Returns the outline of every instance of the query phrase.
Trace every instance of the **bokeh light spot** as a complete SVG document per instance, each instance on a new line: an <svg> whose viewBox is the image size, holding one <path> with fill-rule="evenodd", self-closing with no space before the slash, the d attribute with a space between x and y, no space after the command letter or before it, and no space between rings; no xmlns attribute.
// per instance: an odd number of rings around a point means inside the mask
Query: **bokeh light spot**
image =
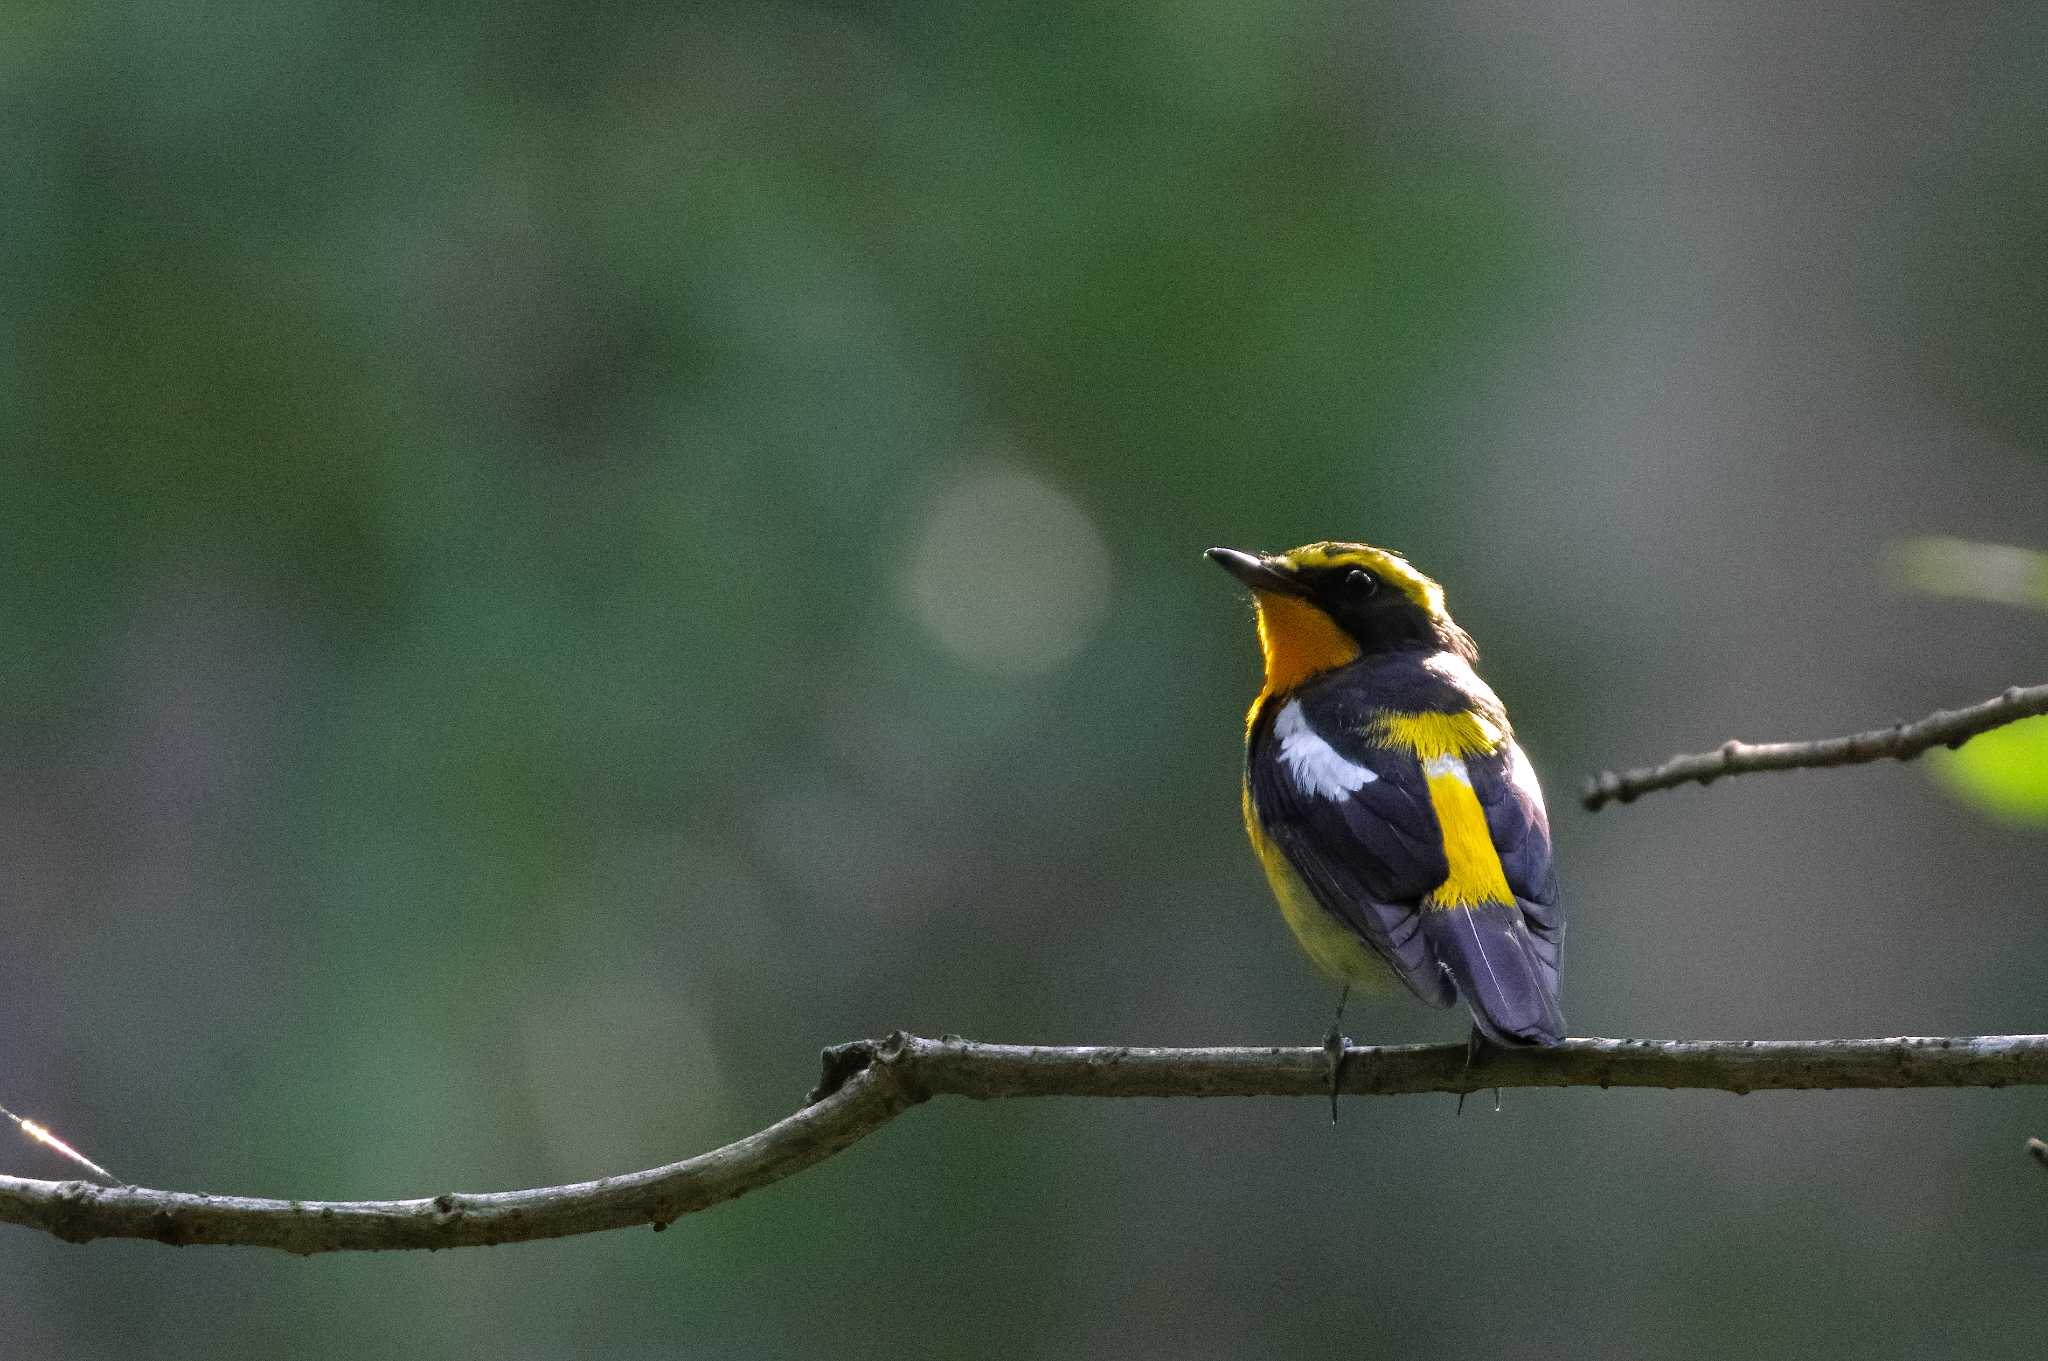
<svg viewBox="0 0 2048 1361"><path fill-rule="evenodd" d="M903 582L906 604L946 652L967 665L1002 676L1028 676L1048 671L1074 657L1099 625L1107 603L1110 569L1108 550L1091 516L1072 498L1032 472L1006 461L990 460L967 467L935 496L922 522Z"/></svg>

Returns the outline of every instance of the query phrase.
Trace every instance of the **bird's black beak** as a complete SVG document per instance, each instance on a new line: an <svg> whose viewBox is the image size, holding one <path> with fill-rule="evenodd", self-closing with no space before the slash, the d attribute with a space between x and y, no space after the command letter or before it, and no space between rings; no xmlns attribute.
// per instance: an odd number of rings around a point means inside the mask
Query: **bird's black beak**
<svg viewBox="0 0 2048 1361"><path fill-rule="evenodd" d="M1273 564L1272 560L1262 555L1221 547L1211 547L1204 555L1254 590L1296 596L1304 594L1303 587L1291 574Z"/></svg>

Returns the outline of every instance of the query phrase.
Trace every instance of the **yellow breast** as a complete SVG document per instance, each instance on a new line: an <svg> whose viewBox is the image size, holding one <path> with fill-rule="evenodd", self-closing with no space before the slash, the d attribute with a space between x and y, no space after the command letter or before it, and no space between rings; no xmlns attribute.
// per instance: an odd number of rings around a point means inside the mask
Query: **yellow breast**
<svg viewBox="0 0 2048 1361"><path fill-rule="evenodd" d="M1381 989L1395 981L1392 971L1349 926L1323 907L1293 868L1283 852L1265 833L1255 812L1248 780L1243 793L1243 815L1248 836L1291 932L1310 959L1324 973L1339 980Z"/></svg>

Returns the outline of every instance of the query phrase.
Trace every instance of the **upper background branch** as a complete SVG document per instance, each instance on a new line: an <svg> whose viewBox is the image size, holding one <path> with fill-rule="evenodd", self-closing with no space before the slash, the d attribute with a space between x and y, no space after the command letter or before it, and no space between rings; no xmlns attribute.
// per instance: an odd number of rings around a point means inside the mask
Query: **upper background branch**
<svg viewBox="0 0 2048 1361"><path fill-rule="evenodd" d="M2028 687L2012 686L1995 698L1962 709L1938 711L1916 721L1841 737L1811 741L1751 744L1732 739L1712 752L1678 755L1656 766L1601 773L1586 780L1581 802L1590 811L1597 811L1610 802L1628 802L1642 794L1694 781L1704 785L1722 776L1764 771L1833 767L1889 759L1908 760L1939 744L1957 748L1973 736L2015 721L2048 713L2048 684Z"/></svg>

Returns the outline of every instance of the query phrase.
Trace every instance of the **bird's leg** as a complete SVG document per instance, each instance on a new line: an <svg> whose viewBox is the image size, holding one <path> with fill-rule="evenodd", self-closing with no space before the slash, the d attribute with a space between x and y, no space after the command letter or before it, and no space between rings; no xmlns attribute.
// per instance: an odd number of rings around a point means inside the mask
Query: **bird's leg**
<svg viewBox="0 0 2048 1361"><path fill-rule="evenodd" d="M1348 1042L1341 1029L1341 1022L1351 985L1346 984L1341 991L1333 1020L1323 1046L1328 1060L1331 1119L1333 1126L1337 1123L1338 1098L1340 1089L1341 1070Z"/></svg>

